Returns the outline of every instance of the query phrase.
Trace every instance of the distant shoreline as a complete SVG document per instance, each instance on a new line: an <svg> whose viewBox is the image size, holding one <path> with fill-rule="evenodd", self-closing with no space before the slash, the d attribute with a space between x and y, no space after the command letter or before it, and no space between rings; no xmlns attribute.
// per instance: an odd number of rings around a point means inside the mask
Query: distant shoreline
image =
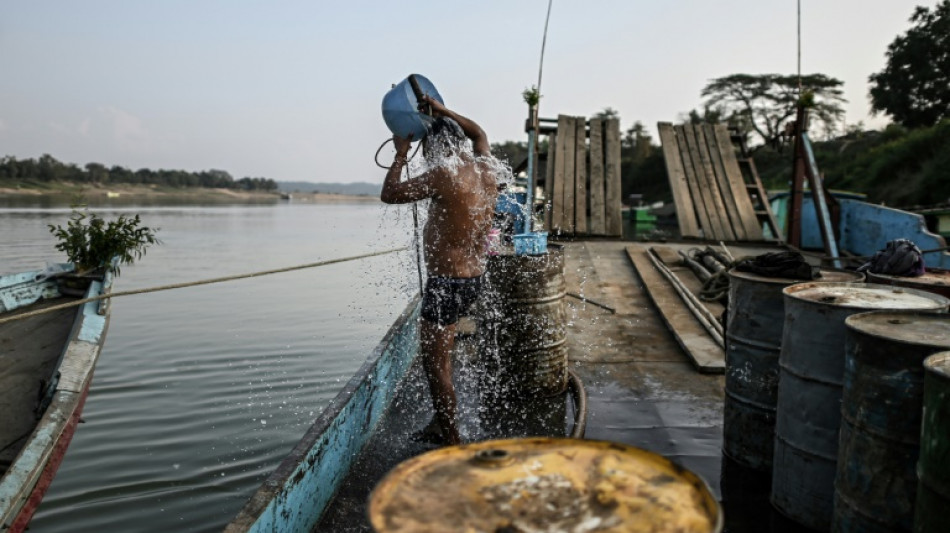
<svg viewBox="0 0 950 533"><path fill-rule="evenodd" d="M72 196L86 200L119 199L144 199L157 200L161 198L218 201L277 202L286 201L279 192L247 191L219 188L203 188L199 187L179 188L147 185L119 184L108 186L61 182L42 186L29 184L12 187L0 181L0 198L21 199ZM291 195L291 202L336 203L370 203L379 202L378 196L296 192Z"/></svg>

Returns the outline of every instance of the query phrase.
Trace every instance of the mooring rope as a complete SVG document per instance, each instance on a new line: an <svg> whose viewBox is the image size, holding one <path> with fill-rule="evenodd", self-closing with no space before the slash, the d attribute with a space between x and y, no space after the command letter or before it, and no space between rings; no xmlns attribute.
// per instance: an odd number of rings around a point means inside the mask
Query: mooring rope
<svg viewBox="0 0 950 533"><path fill-rule="evenodd" d="M157 292L237 280L324 266L379 256L408 250L408 246L355 256L320 261L301 265L282 268L194 281L118 292L112 292L56 305L25 313L0 319L0 324L22 319L105 299L118 297Z"/></svg>

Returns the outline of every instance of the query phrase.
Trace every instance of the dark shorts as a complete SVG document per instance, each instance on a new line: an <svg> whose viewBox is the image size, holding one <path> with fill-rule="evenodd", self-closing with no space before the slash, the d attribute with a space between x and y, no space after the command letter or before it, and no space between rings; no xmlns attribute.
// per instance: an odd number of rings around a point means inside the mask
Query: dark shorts
<svg viewBox="0 0 950 533"><path fill-rule="evenodd" d="M434 276L428 278L423 295L421 314L422 318L442 326L454 324L458 321L460 316L467 312L478 296L482 287L483 277L467 278L454 278Z"/></svg>

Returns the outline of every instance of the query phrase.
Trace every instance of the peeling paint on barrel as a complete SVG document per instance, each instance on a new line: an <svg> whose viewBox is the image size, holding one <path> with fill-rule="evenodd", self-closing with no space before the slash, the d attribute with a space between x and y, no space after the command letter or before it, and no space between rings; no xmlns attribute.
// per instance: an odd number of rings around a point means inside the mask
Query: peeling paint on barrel
<svg viewBox="0 0 950 533"><path fill-rule="evenodd" d="M915 470L920 449L921 413L923 408L924 360L930 355L950 348L950 315L929 313L878 311L853 315L845 320L847 335L838 460L835 490L833 531L911 532L918 481Z"/></svg>
<svg viewBox="0 0 950 533"><path fill-rule="evenodd" d="M830 529L833 517L834 481L836 473L845 356L846 318L857 313L878 310L896 310L945 311L950 300L935 294L904 288L862 283L818 283L810 282L793 285L784 289L785 319L779 363L780 367L773 465L772 505L789 518L814 529L825 531Z"/></svg>
<svg viewBox="0 0 950 533"><path fill-rule="evenodd" d="M950 350L929 356L924 362L925 371L920 453L917 471L919 481L915 509L914 532L919 533L941 533L947 530L947 509L950 509Z"/></svg>
<svg viewBox="0 0 950 533"><path fill-rule="evenodd" d="M729 273L730 278L725 353L726 359L723 437L723 452L742 467L771 473L779 370L778 364L784 319L783 288L801 281L787 278L772 278L733 269ZM851 272L824 270L821 280L832 282L859 282L863 280L863 274Z"/></svg>

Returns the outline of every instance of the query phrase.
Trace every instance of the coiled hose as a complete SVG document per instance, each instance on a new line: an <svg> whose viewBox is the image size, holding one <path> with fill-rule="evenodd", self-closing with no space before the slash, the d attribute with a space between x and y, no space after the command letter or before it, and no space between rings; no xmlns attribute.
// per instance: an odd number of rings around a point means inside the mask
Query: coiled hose
<svg viewBox="0 0 950 533"><path fill-rule="evenodd" d="M576 373L568 369L568 390L572 397L574 408L574 422L570 437L579 439L584 438L586 429L587 413L587 394L582 381Z"/></svg>

